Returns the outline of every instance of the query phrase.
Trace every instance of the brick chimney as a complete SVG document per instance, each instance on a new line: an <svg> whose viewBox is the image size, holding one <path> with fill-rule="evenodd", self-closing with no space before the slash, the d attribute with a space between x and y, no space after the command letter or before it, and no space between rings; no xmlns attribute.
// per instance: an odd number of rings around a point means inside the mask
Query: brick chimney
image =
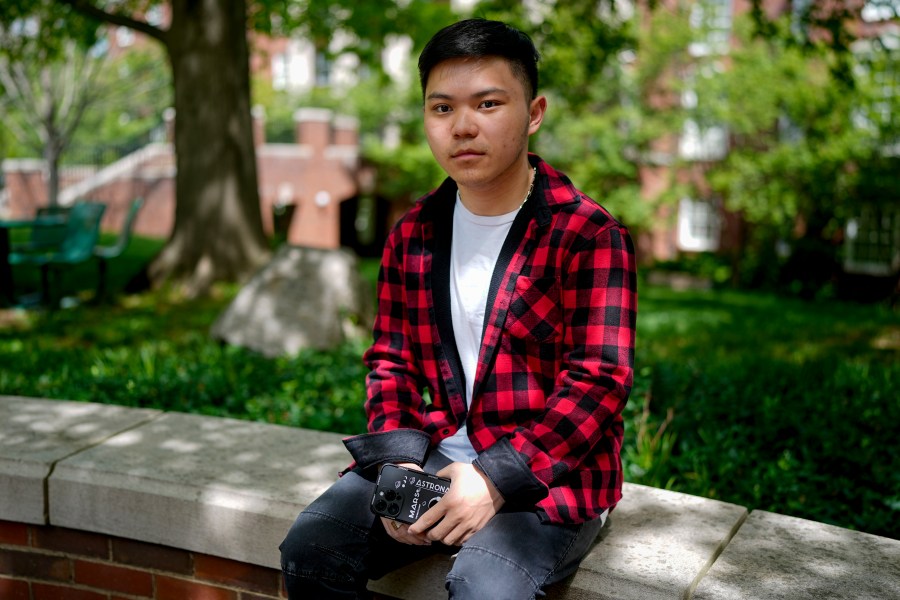
<svg viewBox="0 0 900 600"><path fill-rule="evenodd" d="M338 146L350 146L354 147L358 146L359 142L358 129L359 131L359 121L357 118L345 115L337 115L334 120L334 144Z"/></svg>
<svg viewBox="0 0 900 600"><path fill-rule="evenodd" d="M333 114L331 110L318 108L302 108L295 111L294 116L297 144L311 148L314 155L323 156L325 149L332 143L332 135L331 122Z"/></svg>
<svg viewBox="0 0 900 600"><path fill-rule="evenodd" d="M254 105L251 110L253 139L255 148L265 144L265 128L266 116L265 107L261 105Z"/></svg>
<svg viewBox="0 0 900 600"><path fill-rule="evenodd" d="M176 112L173 107L169 107L163 110L163 118L165 126L166 140L169 143L174 144L175 138L175 124Z"/></svg>

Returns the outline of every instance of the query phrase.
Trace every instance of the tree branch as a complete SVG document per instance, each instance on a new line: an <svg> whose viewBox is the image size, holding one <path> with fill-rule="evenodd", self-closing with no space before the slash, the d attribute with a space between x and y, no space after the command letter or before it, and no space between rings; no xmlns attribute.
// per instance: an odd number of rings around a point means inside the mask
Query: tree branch
<svg viewBox="0 0 900 600"><path fill-rule="evenodd" d="M85 15L95 19L115 25L122 26L135 30L159 41L165 45L168 45L168 32L152 25L146 22L123 15L108 12L99 8L88 0L57 0L57 2L70 6L75 10Z"/></svg>
<svg viewBox="0 0 900 600"><path fill-rule="evenodd" d="M67 146L81 121L84 113L89 105L94 104L96 100L103 92L95 83L104 59L83 54L80 66L81 77L76 77L71 80L73 104L69 110L61 115L62 138Z"/></svg>
<svg viewBox="0 0 900 600"><path fill-rule="evenodd" d="M3 79L3 84L7 87L7 92L15 95L23 101L25 106L33 107L33 110L22 111L23 118L38 132L41 127L41 123L40 119L37 115L37 108L39 104L39 98L34 94L34 90L27 75L24 71L23 66L19 63L10 64L3 62L3 69L0 69L0 75Z"/></svg>

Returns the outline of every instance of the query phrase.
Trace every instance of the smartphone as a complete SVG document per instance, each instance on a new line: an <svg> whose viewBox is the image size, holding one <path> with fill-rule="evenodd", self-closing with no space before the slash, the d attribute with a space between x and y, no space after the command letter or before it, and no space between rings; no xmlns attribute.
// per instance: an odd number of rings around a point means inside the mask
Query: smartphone
<svg viewBox="0 0 900 600"><path fill-rule="evenodd" d="M411 524L439 501L449 489L450 480L445 478L388 463L383 466L379 474L370 507L374 514L398 521Z"/></svg>

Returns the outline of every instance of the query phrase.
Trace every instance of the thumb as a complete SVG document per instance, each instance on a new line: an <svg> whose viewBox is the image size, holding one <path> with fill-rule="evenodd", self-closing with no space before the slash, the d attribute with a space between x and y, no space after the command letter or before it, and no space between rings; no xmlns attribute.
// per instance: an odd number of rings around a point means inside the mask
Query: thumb
<svg viewBox="0 0 900 600"><path fill-rule="evenodd" d="M452 480L454 474L459 463L451 463L437 472L436 473L437 476L447 478Z"/></svg>

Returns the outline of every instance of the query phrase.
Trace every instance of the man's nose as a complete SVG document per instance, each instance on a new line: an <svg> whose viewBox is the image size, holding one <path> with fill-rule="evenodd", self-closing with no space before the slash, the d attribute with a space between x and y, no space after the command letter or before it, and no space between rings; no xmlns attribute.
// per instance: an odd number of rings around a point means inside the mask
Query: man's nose
<svg viewBox="0 0 900 600"><path fill-rule="evenodd" d="M452 133L455 138L470 137L477 135L477 125L473 116L466 111L458 111L453 124Z"/></svg>

